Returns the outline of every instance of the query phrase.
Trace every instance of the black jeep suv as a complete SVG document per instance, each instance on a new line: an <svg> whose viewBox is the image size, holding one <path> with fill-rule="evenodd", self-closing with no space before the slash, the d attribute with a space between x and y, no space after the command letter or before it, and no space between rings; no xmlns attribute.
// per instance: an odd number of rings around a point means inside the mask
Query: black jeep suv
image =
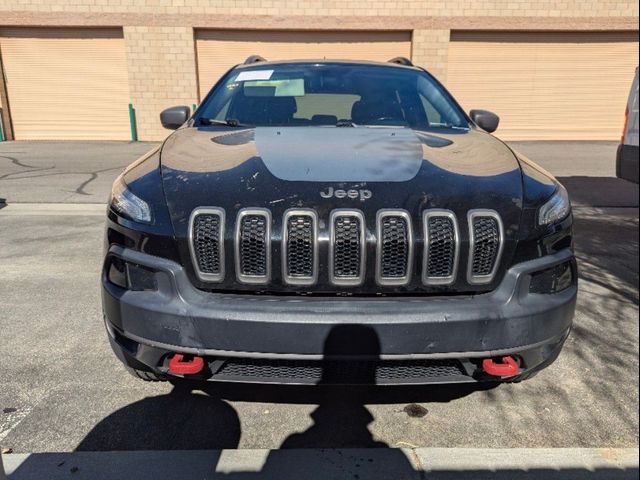
<svg viewBox="0 0 640 480"><path fill-rule="evenodd" d="M127 168L114 184L108 212L102 285L104 317L109 337L117 356L137 375L148 380L182 377L220 381L291 383L353 383L404 384L523 380L554 361L569 333L575 308L578 275L572 249L572 214L567 192L551 175L489 134L497 128L498 116L478 109L466 115L442 85L424 70L401 58L385 63L328 60L272 62L252 56L222 77L192 116L187 107L173 107L160 114L164 127L177 130L160 146Z"/></svg>

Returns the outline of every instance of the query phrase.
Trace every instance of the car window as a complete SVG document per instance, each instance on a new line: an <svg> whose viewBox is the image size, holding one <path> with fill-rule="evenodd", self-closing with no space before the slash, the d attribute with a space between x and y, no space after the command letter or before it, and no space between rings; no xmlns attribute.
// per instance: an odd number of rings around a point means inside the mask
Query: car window
<svg viewBox="0 0 640 480"><path fill-rule="evenodd" d="M294 114L294 118L312 121L322 119L325 123L329 123L332 119L334 124L339 120L346 119L350 119L353 106L362 97L354 94L338 94L316 93L310 93L303 96L295 97L297 110Z"/></svg>
<svg viewBox="0 0 640 480"><path fill-rule="evenodd" d="M466 117L444 89L425 72L415 69L371 65L326 63L320 64L296 63L246 67L233 70L220 82L198 110L196 118L235 125L260 126L295 126L318 125L334 126L342 121L364 126L406 126L418 129L469 128Z"/></svg>
<svg viewBox="0 0 640 480"><path fill-rule="evenodd" d="M430 126L440 125L442 122L442 117L440 114L429 101L427 98L420 94L420 100L425 111L426 117L428 122Z"/></svg>

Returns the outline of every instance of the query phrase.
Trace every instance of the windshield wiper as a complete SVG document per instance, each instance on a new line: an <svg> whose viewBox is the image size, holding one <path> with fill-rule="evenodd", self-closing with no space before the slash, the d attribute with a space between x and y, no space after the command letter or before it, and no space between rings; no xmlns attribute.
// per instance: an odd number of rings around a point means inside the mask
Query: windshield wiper
<svg viewBox="0 0 640 480"><path fill-rule="evenodd" d="M456 125L444 123L433 123L429 125L431 126L429 127L442 128L446 128L450 129L468 131L469 127L458 126Z"/></svg>
<svg viewBox="0 0 640 480"><path fill-rule="evenodd" d="M205 118L200 118L199 120L201 124L208 125L220 125L234 127L248 127L248 125L241 124L237 119L233 119L221 120Z"/></svg>

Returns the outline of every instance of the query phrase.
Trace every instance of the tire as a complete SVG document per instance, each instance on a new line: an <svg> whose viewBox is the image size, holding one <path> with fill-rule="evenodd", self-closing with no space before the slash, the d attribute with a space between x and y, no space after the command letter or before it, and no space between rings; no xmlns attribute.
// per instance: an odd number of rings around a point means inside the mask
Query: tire
<svg viewBox="0 0 640 480"><path fill-rule="evenodd" d="M149 382L156 382L169 381L165 376L157 374L153 372L140 370L129 367L126 367L127 371L133 376L144 381Z"/></svg>

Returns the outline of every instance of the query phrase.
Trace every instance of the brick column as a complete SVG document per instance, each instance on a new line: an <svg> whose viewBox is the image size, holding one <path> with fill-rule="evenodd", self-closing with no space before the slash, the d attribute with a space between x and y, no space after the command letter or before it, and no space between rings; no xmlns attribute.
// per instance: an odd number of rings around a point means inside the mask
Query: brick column
<svg viewBox="0 0 640 480"><path fill-rule="evenodd" d="M127 53L127 60L131 101L135 107L139 140L163 140L170 132L162 128L159 119L160 112L167 107L179 105L190 106L198 101L195 50L193 28L187 27L125 26L123 30Z"/></svg>
<svg viewBox="0 0 640 480"><path fill-rule="evenodd" d="M412 62L417 65L423 67L431 73L443 83L446 84L447 79L448 49L450 38L450 30L446 29L439 30L414 30L412 36Z"/></svg>

